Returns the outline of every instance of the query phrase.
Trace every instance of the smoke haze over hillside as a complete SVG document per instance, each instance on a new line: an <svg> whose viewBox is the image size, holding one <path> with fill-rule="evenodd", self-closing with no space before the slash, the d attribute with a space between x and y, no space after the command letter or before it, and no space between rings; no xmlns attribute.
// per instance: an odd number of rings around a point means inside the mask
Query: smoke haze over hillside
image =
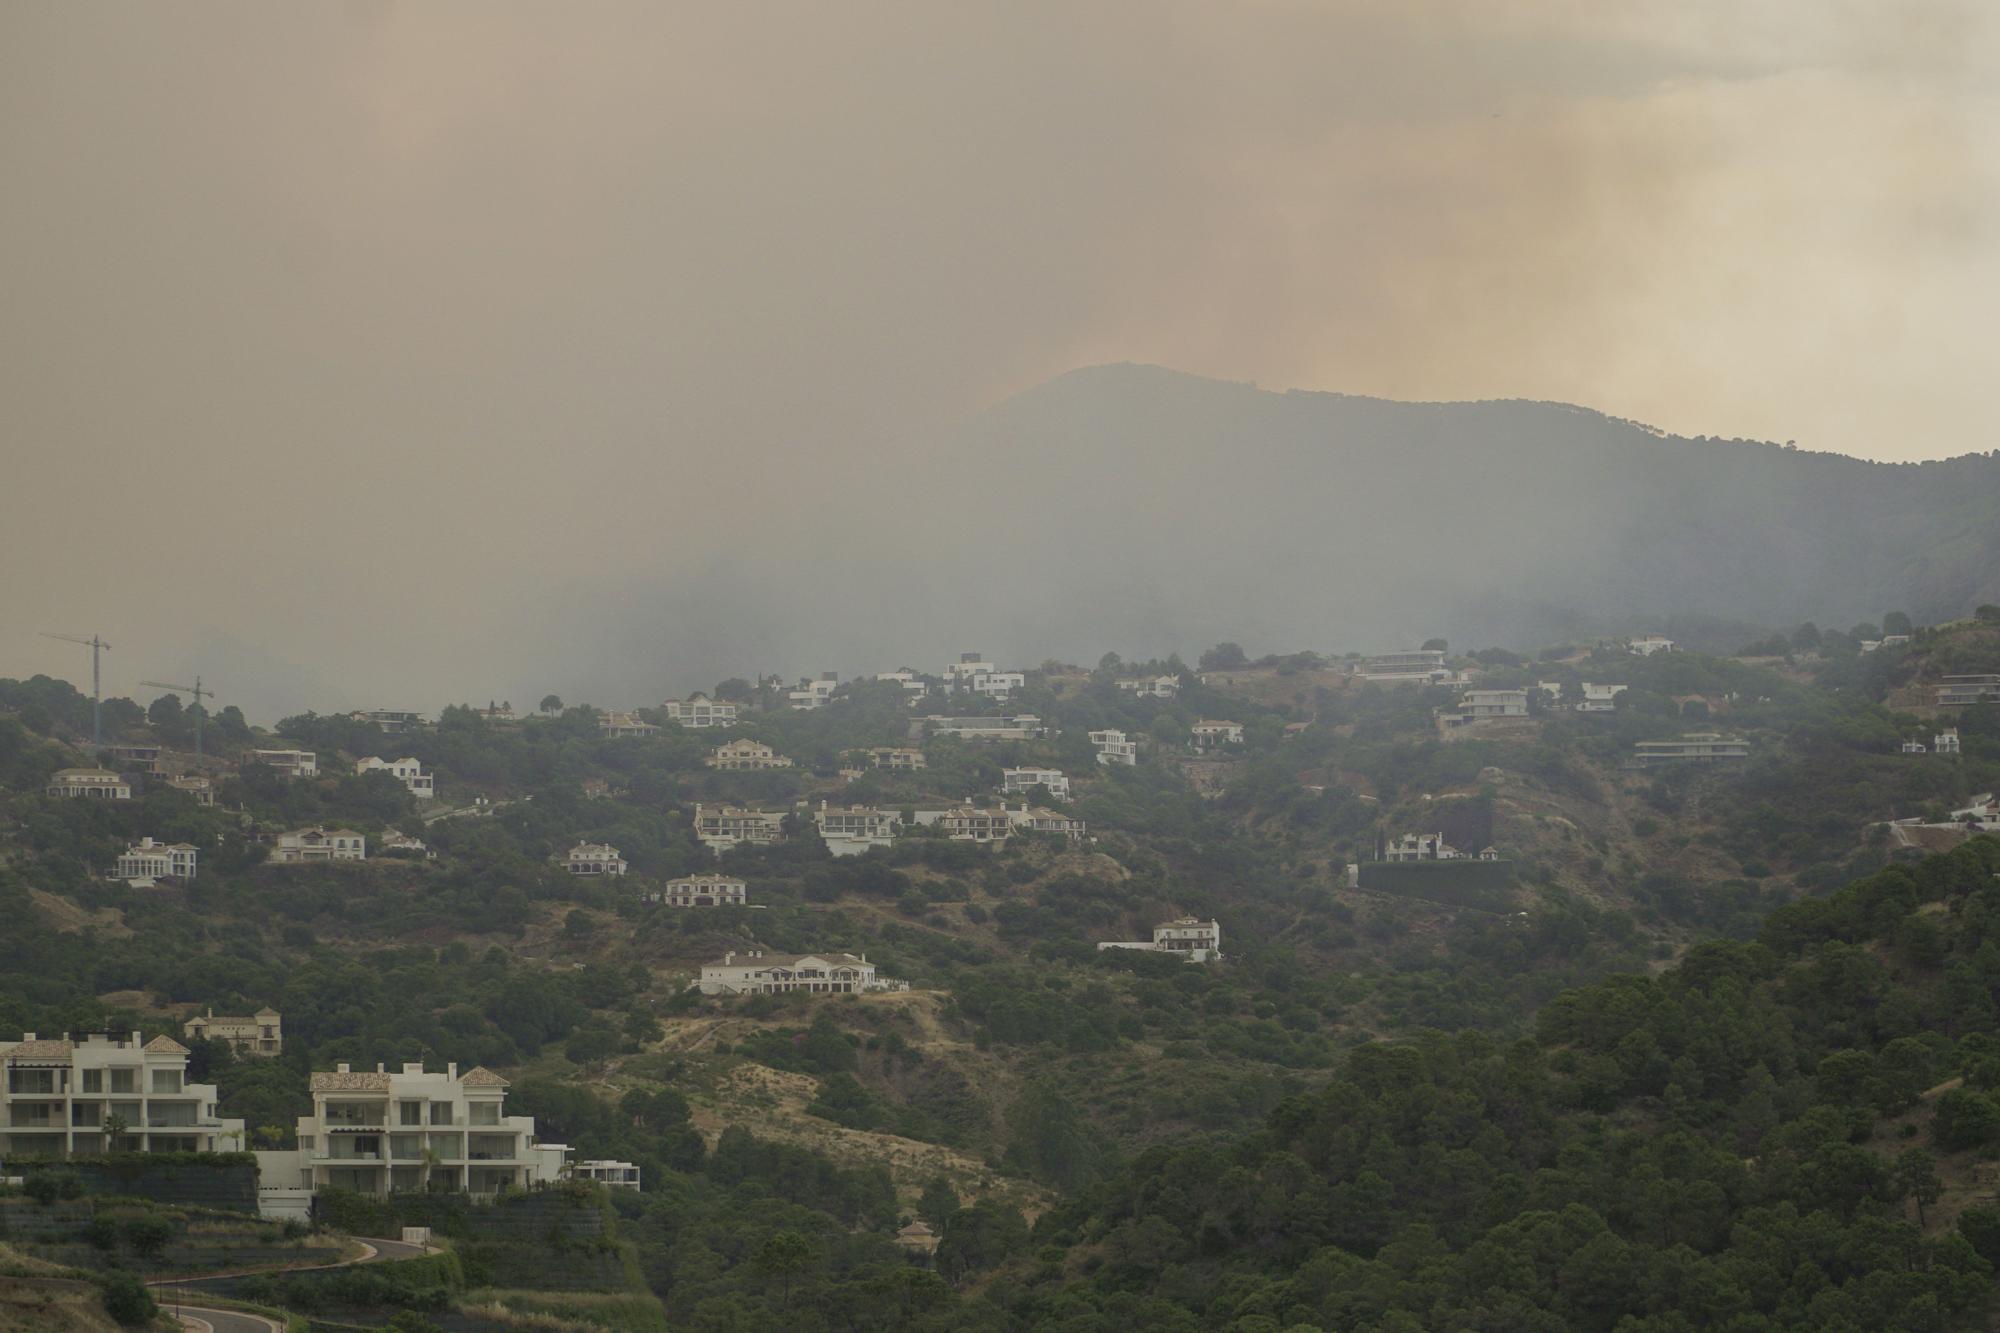
<svg viewBox="0 0 2000 1333"><path fill-rule="evenodd" d="M927 666L960 646L1012 657L1193 648L1224 633L1261 647L1338 646L1438 629L1501 638L1514 604L1829 616L1897 587L1944 607L1976 584L1955 572L1990 556L1992 523L1970 509L1927 528L1924 507L1963 498L1908 471L1755 453L1735 497L1705 490L1724 464L1661 470L1603 418L1467 409L1428 425L1356 400L1266 399L1230 386L1112 373L1009 398L1083 364L1141 360L1226 379L1415 400L1569 401L1690 434L1745 435L1890 461L1958 455L1995 443L1987 329L2000 275L1996 26L1985 5L1690 4L1639 17L1579 3L708 6L358 3L13 6L0 15L0 572L0 674L88 677L85 655L35 632L104 632L111 692L202 672L259 719L308 705L414 707L546 691L628 706L744 672ZM1744 588L1713 582L1711 503L1735 533L1796 501L1808 479L1847 506L1792 521ZM1492 490L1499 479L1561 480L1548 502L1630 501L1559 533ZM1388 559L1357 540L1427 500L1441 540ZM1648 561L1574 564L1640 531ZM1822 540L1845 522L1868 530L1847 556Z"/></svg>

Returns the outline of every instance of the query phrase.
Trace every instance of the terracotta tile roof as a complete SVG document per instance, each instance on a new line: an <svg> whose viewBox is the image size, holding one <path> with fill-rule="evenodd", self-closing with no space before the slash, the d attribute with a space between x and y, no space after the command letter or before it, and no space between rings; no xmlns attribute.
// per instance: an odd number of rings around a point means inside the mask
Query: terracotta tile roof
<svg viewBox="0 0 2000 1333"><path fill-rule="evenodd" d="M18 1043L4 1053L7 1059L68 1059L73 1055L74 1047L70 1041L58 1039L40 1039Z"/></svg>
<svg viewBox="0 0 2000 1333"><path fill-rule="evenodd" d="M146 1053L160 1053L186 1055L190 1054L190 1050L165 1035L159 1035L146 1043L143 1049Z"/></svg>
<svg viewBox="0 0 2000 1333"><path fill-rule="evenodd" d="M310 1091L317 1092L387 1091L391 1088L390 1076L386 1073L367 1072L314 1072L310 1079Z"/></svg>
<svg viewBox="0 0 2000 1333"><path fill-rule="evenodd" d="M478 1066L461 1076L460 1083L469 1087L505 1087L510 1086L506 1079L483 1066Z"/></svg>

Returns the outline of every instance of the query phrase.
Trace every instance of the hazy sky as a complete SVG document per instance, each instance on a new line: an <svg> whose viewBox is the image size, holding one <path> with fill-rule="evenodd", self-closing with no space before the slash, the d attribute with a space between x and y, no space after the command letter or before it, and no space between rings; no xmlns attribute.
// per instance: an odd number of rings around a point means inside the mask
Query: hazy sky
<svg viewBox="0 0 2000 1333"><path fill-rule="evenodd" d="M749 596L825 574L826 533L880 544L900 508L923 503L924 441L966 414L1073 365L1129 359L1255 382L1415 398L1561 398L1684 432L1764 437L1890 460L1994 448L1991 313L2000 285L2000 27L1989 1L1757 0L1296 3L380 3L19 3L0 6L0 675L80 674L84 656L35 632L100 630L115 643L108 686L208 669L253 706L353 703L434 708L449 699L617 686L629 705L705 683L591 660L620 638L615 586L722 571ZM703 649L723 669L812 669L755 640Z"/></svg>

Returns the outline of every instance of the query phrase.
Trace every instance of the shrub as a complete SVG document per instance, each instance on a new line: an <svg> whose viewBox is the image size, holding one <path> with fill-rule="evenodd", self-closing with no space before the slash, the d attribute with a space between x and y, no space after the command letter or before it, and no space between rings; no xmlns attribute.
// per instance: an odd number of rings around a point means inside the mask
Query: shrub
<svg viewBox="0 0 2000 1333"><path fill-rule="evenodd" d="M121 1271L108 1274L101 1280L102 1301L108 1314L122 1326L141 1326L151 1324L159 1314L157 1304L142 1282L133 1274Z"/></svg>

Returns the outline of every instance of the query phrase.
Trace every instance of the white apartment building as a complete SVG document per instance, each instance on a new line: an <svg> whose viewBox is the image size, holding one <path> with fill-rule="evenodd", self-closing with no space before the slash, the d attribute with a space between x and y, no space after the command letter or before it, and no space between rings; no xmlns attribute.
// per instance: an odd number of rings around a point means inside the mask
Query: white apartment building
<svg viewBox="0 0 2000 1333"><path fill-rule="evenodd" d="M1639 655L1649 656L1657 652L1672 651L1675 647L1675 641L1658 634L1649 634L1628 640L1627 648L1630 652Z"/></svg>
<svg viewBox="0 0 2000 1333"><path fill-rule="evenodd" d="M1026 676L1022 671L977 671L961 678L960 683L962 688L1001 700L1009 698L1014 692L1025 688Z"/></svg>
<svg viewBox="0 0 2000 1333"><path fill-rule="evenodd" d="M260 764L275 770L288 779L317 776L318 770L316 752L291 749L249 750L243 757L243 764Z"/></svg>
<svg viewBox="0 0 2000 1333"><path fill-rule="evenodd" d="M734 726L738 720L739 704L712 699L700 692L695 692L683 700L667 700L661 706L668 718L684 728L701 729Z"/></svg>
<svg viewBox="0 0 2000 1333"><path fill-rule="evenodd" d="M1105 729L1088 732L1089 740L1096 749L1096 759L1099 764L1136 766L1137 743L1120 730Z"/></svg>
<svg viewBox="0 0 2000 1333"><path fill-rule="evenodd" d="M210 1010L200 1016L188 1018L183 1025L185 1038L193 1041L206 1040L226 1041L237 1056L274 1057L282 1053L281 1014L267 1006L251 1016L217 1016Z"/></svg>
<svg viewBox="0 0 2000 1333"><path fill-rule="evenodd" d="M704 964L695 986L707 995L729 995L800 992L819 993L853 993L907 989L907 983L878 977L876 967L863 956L837 952L793 955L752 951L726 953L722 960Z"/></svg>
<svg viewBox="0 0 2000 1333"><path fill-rule="evenodd" d="M895 771L917 771L927 768L927 760L922 750L914 747L884 747L873 747L867 753L870 767Z"/></svg>
<svg viewBox="0 0 2000 1333"><path fill-rule="evenodd" d="M1407 650L1364 657L1354 668L1353 674L1362 680L1394 684L1407 683L1427 683L1447 679L1452 674L1446 664L1446 652L1442 650Z"/></svg>
<svg viewBox="0 0 2000 1333"><path fill-rule="evenodd" d="M45 788L45 794L54 797L106 800L131 800L133 787L120 774L99 768L71 768L60 770L53 774Z"/></svg>
<svg viewBox="0 0 2000 1333"><path fill-rule="evenodd" d="M777 754L771 746L746 738L739 738L720 746L703 761L709 767L723 771L755 771L788 768L793 767L793 759Z"/></svg>
<svg viewBox="0 0 2000 1333"><path fill-rule="evenodd" d="M386 772L400 781L413 796L419 799L429 799L435 796L434 776L424 772L419 761L412 756L389 761L372 756L355 762L355 775L361 776L371 772Z"/></svg>
<svg viewBox="0 0 2000 1333"><path fill-rule="evenodd" d="M1098 950L1125 949L1175 954L1187 961L1204 963L1222 960L1219 923L1213 920L1202 920L1190 917L1177 919L1155 926L1151 941L1101 941L1097 943Z"/></svg>
<svg viewBox="0 0 2000 1333"><path fill-rule="evenodd" d="M1468 689L1461 694L1456 711L1443 717L1447 726L1461 726L1487 721L1528 717L1528 690Z"/></svg>
<svg viewBox="0 0 2000 1333"><path fill-rule="evenodd" d="M1179 678L1169 675L1161 675L1146 678L1119 680L1115 682L1117 688L1143 698L1171 699L1177 697L1179 689Z"/></svg>
<svg viewBox="0 0 2000 1333"><path fill-rule="evenodd" d="M650 904L677 907L747 906L747 884L743 879L714 875L692 875L669 880L659 888L644 890L639 895L641 901Z"/></svg>
<svg viewBox="0 0 2000 1333"><path fill-rule="evenodd" d="M393 710L360 710L349 715L353 720L374 725L387 734L400 734L417 730L425 724L425 718L421 713Z"/></svg>
<svg viewBox="0 0 2000 1333"><path fill-rule="evenodd" d="M122 1152L233 1152L243 1148L243 1121L218 1117L215 1086L187 1082L188 1049L164 1035L144 1042L138 1032L43 1039L30 1032L17 1042L0 1042L0 1157L13 1169L24 1159Z"/></svg>
<svg viewBox="0 0 2000 1333"><path fill-rule="evenodd" d="M837 673L826 672L814 679L802 679L797 687L788 692L789 707L800 710L813 710L826 706L840 683Z"/></svg>
<svg viewBox="0 0 2000 1333"><path fill-rule="evenodd" d="M366 839L360 833L347 829L327 830L323 828L308 828L280 834L271 859L275 864L294 864L328 861L361 861L366 859Z"/></svg>
<svg viewBox="0 0 2000 1333"><path fill-rule="evenodd" d="M1960 737L1957 728L1947 728L1935 734L1932 749L1939 755L1956 755L1961 753Z"/></svg>
<svg viewBox="0 0 2000 1333"><path fill-rule="evenodd" d="M1060 835L1077 842L1085 837L1087 829L1085 820L1040 807L1031 807L1024 803L1020 810L1008 810L1008 818L1012 827L1017 830Z"/></svg>
<svg viewBox="0 0 2000 1333"><path fill-rule="evenodd" d="M608 844L580 842L570 849L564 865L569 874L580 876L624 876L628 870L628 864L622 857L618 849Z"/></svg>
<svg viewBox="0 0 2000 1333"><path fill-rule="evenodd" d="M212 781L208 777L196 775L178 775L167 778L166 783L169 788L183 792L191 796L199 807L213 807L215 798Z"/></svg>
<svg viewBox="0 0 2000 1333"><path fill-rule="evenodd" d="M971 678L978 675L990 674L998 670L996 664L983 659L979 653L961 653L959 661L947 665L942 673L948 689L954 690L967 688Z"/></svg>
<svg viewBox="0 0 2000 1333"><path fill-rule="evenodd" d="M633 1163L610 1159L594 1159L577 1162L571 1170L572 1178L591 1181L613 1188L641 1189L641 1168Z"/></svg>
<svg viewBox="0 0 2000 1333"><path fill-rule="evenodd" d="M343 1062L332 1072L314 1072L309 1080L315 1111L297 1120L298 1150L258 1155L274 1183L319 1191L335 1188L381 1197L393 1192L441 1188L481 1196L558 1178L562 1154L538 1151L533 1117L505 1115L506 1079L480 1066L460 1075L454 1063L441 1072L427 1072L421 1063L406 1063L395 1073L378 1064L373 1072L354 1070Z"/></svg>
<svg viewBox="0 0 2000 1333"><path fill-rule="evenodd" d="M718 855L729 848L740 844L763 845L779 842L784 839L783 824L787 811L722 805L697 804L694 813L694 827L697 838Z"/></svg>
<svg viewBox="0 0 2000 1333"><path fill-rule="evenodd" d="M1704 762L1748 758L1750 742L1740 737L1730 737L1714 732L1686 733L1678 740L1641 741L1634 746L1633 766L1643 767L1665 762L1690 761Z"/></svg>
<svg viewBox="0 0 2000 1333"><path fill-rule="evenodd" d="M872 848L890 846L901 829L901 817L899 811L865 806L833 806L822 800L814 818L821 836L829 852L836 857L858 855Z"/></svg>
<svg viewBox="0 0 2000 1333"><path fill-rule="evenodd" d="M966 740L999 741L1036 739L1047 733L1040 717L1025 714L1011 717L955 717L931 716L924 719L936 736L956 736Z"/></svg>
<svg viewBox="0 0 2000 1333"><path fill-rule="evenodd" d="M1020 768L1003 768L1002 795L1025 794L1038 786L1045 787L1052 797L1066 801L1071 798L1070 779L1059 769L1024 767Z"/></svg>
<svg viewBox="0 0 2000 1333"><path fill-rule="evenodd" d="M1233 721L1223 720L1203 720L1195 723L1190 730L1192 748L1200 752L1218 749L1224 746L1243 743L1243 726Z"/></svg>
<svg viewBox="0 0 2000 1333"><path fill-rule="evenodd" d="M645 738L659 735L660 728L644 721L631 711L607 710L599 719L600 733L607 738Z"/></svg>
<svg viewBox="0 0 2000 1333"><path fill-rule="evenodd" d="M1583 696L1576 706L1577 712L1610 712L1615 710L1615 698L1627 690L1627 685L1586 682L1582 683Z"/></svg>
<svg viewBox="0 0 2000 1333"><path fill-rule="evenodd" d="M1962 674L1945 676L1936 687L1936 704L1940 707L1959 707L1988 702L2000 702L2000 674Z"/></svg>
<svg viewBox="0 0 2000 1333"><path fill-rule="evenodd" d="M145 837L130 845L117 861L111 878L145 886L162 878L194 879L197 873L198 849L193 845L185 843L166 844L149 837Z"/></svg>
<svg viewBox="0 0 2000 1333"><path fill-rule="evenodd" d="M1387 842L1382 859L1393 862L1454 860L1466 859L1464 854L1447 843L1440 832L1427 834L1405 833L1398 839Z"/></svg>

